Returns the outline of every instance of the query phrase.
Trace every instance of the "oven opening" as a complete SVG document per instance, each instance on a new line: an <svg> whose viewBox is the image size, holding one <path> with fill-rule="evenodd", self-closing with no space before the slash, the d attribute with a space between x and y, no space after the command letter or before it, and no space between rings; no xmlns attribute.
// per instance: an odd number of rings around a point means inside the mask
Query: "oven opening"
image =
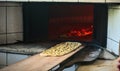
<svg viewBox="0 0 120 71"><path fill-rule="evenodd" d="M78 3L72 3L58 2L60 3L52 2L40 2L36 3L32 2L33 3L24 3L23 6L23 34L24 32L23 36L24 42L28 42L45 41L70 41L87 42L93 42L98 43L103 46L106 46L107 27L107 17L108 13L107 11L108 9L106 4L96 4Z"/></svg>

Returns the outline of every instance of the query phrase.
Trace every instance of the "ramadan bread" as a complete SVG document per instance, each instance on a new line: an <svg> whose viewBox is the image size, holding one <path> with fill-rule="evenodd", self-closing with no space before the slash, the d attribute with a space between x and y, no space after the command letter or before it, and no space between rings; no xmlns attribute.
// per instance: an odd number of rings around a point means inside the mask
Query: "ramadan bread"
<svg viewBox="0 0 120 71"><path fill-rule="evenodd" d="M58 44L57 44L54 46L48 49L47 49L40 53L41 56L62 56L69 53L73 51L82 45L81 43L77 42L63 42Z"/></svg>

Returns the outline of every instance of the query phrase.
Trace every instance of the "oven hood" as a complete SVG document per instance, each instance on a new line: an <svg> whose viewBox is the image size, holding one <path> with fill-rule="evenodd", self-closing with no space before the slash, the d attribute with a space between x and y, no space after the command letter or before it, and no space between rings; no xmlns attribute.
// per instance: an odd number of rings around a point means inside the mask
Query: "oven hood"
<svg viewBox="0 0 120 71"><path fill-rule="evenodd" d="M120 0L7 0L7 2L74 2L87 3L120 3ZM6 2L6 0L0 0L0 2Z"/></svg>

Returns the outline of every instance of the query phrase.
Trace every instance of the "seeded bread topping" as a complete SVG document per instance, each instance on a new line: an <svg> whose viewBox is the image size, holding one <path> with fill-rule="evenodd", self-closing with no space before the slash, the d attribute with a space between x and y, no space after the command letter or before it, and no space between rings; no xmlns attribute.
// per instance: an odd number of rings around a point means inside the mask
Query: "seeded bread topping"
<svg viewBox="0 0 120 71"><path fill-rule="evenodd" d="M69 53L73 51L79 47L80 45L81 47L81 43L77 42L63 42L61 43L56 45L46 50L45 50L41 53L39 54L42 56L61 56Z"/></svg>

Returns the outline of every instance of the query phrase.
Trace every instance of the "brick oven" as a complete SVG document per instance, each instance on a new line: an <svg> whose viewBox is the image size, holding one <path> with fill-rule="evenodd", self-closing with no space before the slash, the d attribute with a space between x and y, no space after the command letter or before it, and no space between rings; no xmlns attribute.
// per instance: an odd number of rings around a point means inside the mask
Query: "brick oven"
<svg viewBox="0 0 120 71"><path fill-rule="evenodd" d="M106 4L102 4L96 3L98 4L80 3L76 3L58 2L60 3L52 2L42 2L38 3L24 3L23 6L23 14L24 36L23 34L24 39L24 43L31 42L42 42L47 41L48 43L51 42L58 42L71 41L75 41L80 42L86 45L86 48L80 51L74 55L70 58L67 59L67 60L60 64L60 66L58 69L58 71L64 69L64 67L69 66L77 62L85 61L86 62L94 60L98 57L101 52L101 49L98 45L105 47L106 47L107 35L107 30L108 12L108 5Z"/></svg>
<svg viewBox="0 0 120 71"><path fill-rule="evenodd" d="M34 3L24 3L23 6L23 16L24 34L24 42L44 41L71 41L88 42L94 42L99 44L103 46L106 46L107 28L107 26L108 8L106 4L97 4L79 3L67 3L63 2L59 3L53 2L44 2L36 3L32 2Z"/></svg>
<svg viewBox="0 0 120 71"><path fill-rule="evenodd" d="M17 53L33 55L34 54L39 53L44 50L58 43L58 42L71 41L76 41L82 43L84 48L79 51L70 57L60 63L56 66L50 69L52 70L49 71L63 71L65 68L73 65L74 70L71 69L71 70L68 69L68 71L74 71L77 67L77 65L80 66L79 63L81 64L85 62L86 64L90 62L94 61L98 58L100 54L103 54L103 58L104 56L104 52L102 52L102 48L103 49L109 52L106 48L106 45L108 49L110 45L112 47L109 48L113 48L114 47L109 44L111 44L111 41L114 41L109 34L112 34L110 33L109 33L112 26L115 28L117 28L112 25L114 24L113 22L111 27L111 21L116 19L116 12L111 9L115 9L117 8L116 6L113 8L110 4L104 3L87 3L67 2L23 2L21 5L20 12L22 16L21 15L21 19L23 19L23 41L21 41L22 43L17 42L9 45L9 44L2 45L0 46L5 48L1 48L1 52L13 53ZM114 16L110 17L113 13L114 12ZM118 35L119 34L118 32L120 31L117 31ZM6 11L7 13L7 9L6 7ZM9 47L11 48L9 51ZM116 33L116 30L112 30L115 31ZM111 18L114 17L114 19ZM117 18L119 17L118 15Z"/></svg>

